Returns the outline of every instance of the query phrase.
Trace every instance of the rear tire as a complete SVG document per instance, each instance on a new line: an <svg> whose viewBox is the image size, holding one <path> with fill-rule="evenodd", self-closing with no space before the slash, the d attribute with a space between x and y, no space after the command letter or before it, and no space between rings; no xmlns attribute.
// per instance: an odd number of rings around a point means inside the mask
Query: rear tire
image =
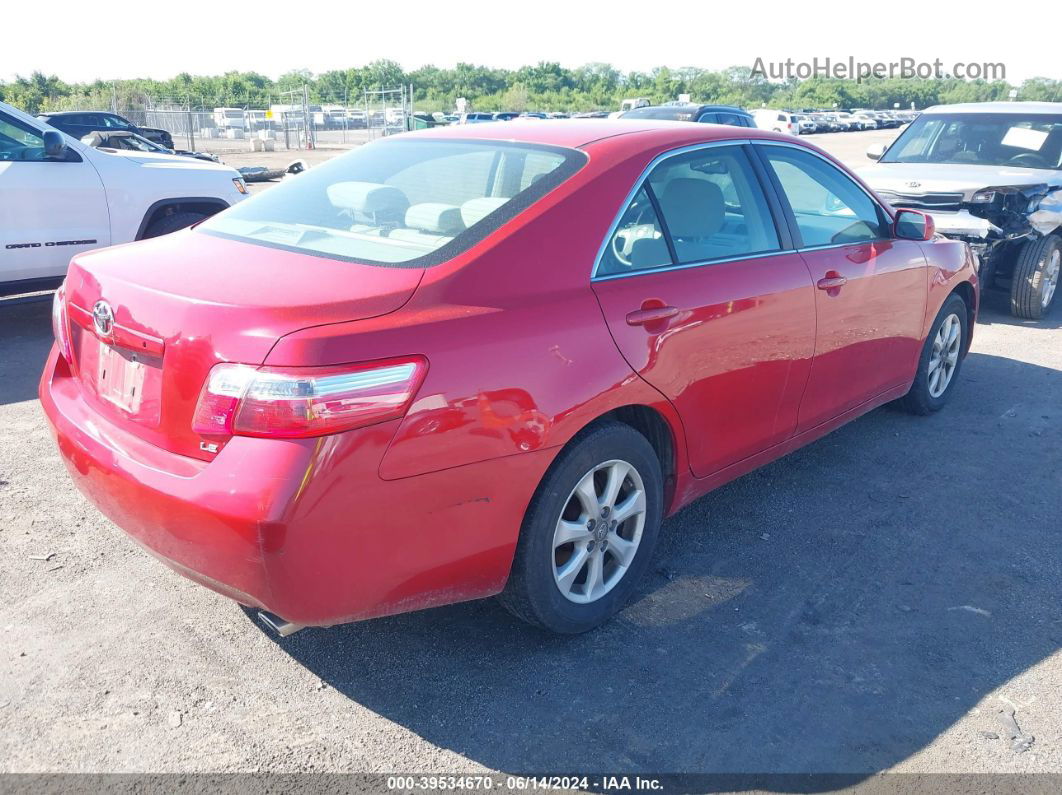
<svg viewBox="0 0 1062 795"><path fill-rule="evenodd" d="M145 239L152 238L171 233L183 229L208 217L204 214L193 212L179 212L163 216L151 222L148 226L143 237Z"/></svg>
<svg viewBox="0 0 1062 795"><path fill-rule="evenodd" d="M969 332L968 308L964 300L953 293L945 302L934 321L919 357L917 373L910 391L897 402L904 410L917 415L927 415L940 410L950 399L964 359Z"/></svg>
<svg viewBox="0 0 1062 795"><path fill-rule="evenodd" d="M1011 310L1014 317L1037 320L1045 315L1055 301L1062 262L1062 238L1054 234L1026 242L1019 251L1011 282Z"/></svg>
<svg viewBox="0 0 1062 795"><path fill-rule="evenodd" d="M633 594L650 561L662 521L663 479L660 464L653 448L642 434L622 423L608 422L589 429L564 450L546 473L526 512L508 584L498 600L514 615L531 624L557 633L578 634L599 626L624 607Z"/></svg>

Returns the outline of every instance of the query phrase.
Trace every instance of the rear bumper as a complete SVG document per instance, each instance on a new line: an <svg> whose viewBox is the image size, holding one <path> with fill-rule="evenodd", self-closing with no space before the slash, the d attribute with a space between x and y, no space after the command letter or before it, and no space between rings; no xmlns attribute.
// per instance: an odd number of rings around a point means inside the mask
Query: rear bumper
<svg viewBox="0 0 1062 795"><path fill-rule="evenodd" d="M94 410L81 396L80 388L53 347L40 384L40 398L65 463L78 489L128 535L176 571L229 597L302 624L327 625L488 596L501 590L507 577L524 511L553 453L545 450L393 481L381 480L377 469L398 422L307 440L235 438L209 464L162 450L123 430Z"/></svg>

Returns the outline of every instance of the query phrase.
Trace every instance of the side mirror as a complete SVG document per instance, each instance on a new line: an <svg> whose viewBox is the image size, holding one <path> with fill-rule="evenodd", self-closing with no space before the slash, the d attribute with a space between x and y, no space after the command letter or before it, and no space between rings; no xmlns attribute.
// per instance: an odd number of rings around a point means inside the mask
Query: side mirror
<svg viewBox="0 0 1062 795"><path fill-rule="evenodd" d="M48 159L59 160L64 160L66 156L67 146L62 133L54 130L48 130L43 133L43 140L45 155Z"/></svg>
<svg viewBox="0 0 1062 795"><path fill-rule="evenodd" d="M935 234L935 224L931 216L925 213L909 209L898 209L894 221L894 233L897 238L921 241L931 240Z"/></svg>
<svg viewBox="0 0 1062 795"><path fill-rule="evenodd" d="M877 144L871 144L866 151L866 156L873 161L878 161L883 155L886 149L884 144L879 143Z"/></svg>

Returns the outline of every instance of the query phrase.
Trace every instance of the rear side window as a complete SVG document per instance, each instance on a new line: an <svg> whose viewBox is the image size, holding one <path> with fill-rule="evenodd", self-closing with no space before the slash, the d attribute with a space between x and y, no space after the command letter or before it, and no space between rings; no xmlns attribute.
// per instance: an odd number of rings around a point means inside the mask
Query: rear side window
<svg viewBox="0 0 1062 795"><path fill-rule="evenodd" d="M745 153L740 146L721 146L702 149L669 158L656 166L621 218L601 257L596 276L608 276L650 270L675 264L691 264L750 257L779 250L779 238L765 197Z"/></svg>
<svg viewBox="0 0 1062 795"><path fill-rule="evenodd" d="M779 240L768 205L750 163L739 145L706 148L671 158L658 165L649 177L649 182L656 197L679 264L744 257L779 250Z"/></svg>
<svg viewBox="0 0 1062 795"><path fill-rule="evenodd" d="M779 181L785 197L791 206L804 247L811 247L866 242L888 237L888 228L882 213L877 205L857 183L830 163L815 155L786 147L764 145L761 149Z"/></svg>
<svg viewBox="0 0 1062 795"><path fill-rule="evenodd" d="M596 275L604 276L628 273L673 265L668 243L665 238L655 206L644 186L638 192L621 217L615 231L603 251Z"/></svg>
<svg viewBox="0 0 1062 795"><path fill-rule="evenodd" d="M199 231L268 246L368 264L415 267L427 267L454 257L569 177L586 162L586 155L574 149L490 141L455 141L395 138L365 145L233 207L198 226Z"/></svg>

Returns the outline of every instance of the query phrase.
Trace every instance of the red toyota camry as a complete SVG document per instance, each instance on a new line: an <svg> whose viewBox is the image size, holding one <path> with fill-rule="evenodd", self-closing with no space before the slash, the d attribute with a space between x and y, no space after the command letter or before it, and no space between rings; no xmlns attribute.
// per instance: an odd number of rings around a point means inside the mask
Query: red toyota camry
<svg viewBox="0 0 1062 795"><path fill-rule="evenodd" d="M947 403L970 343L978 297L973 258L965 244L937 237L926 215L888 207L834 159L793 138L742 128L668 122L574 121L478 125L397 136L356 149L185 231L76 257L54 305L55 343L40 384L40 396L75 484L114 522L175 570L246 605L261 607L283 633L304 625L327 625L499 594L515 615L556 632L588 631L622 608L649 564L662 519L706 492L893 399L923 415Z"/></svg>

